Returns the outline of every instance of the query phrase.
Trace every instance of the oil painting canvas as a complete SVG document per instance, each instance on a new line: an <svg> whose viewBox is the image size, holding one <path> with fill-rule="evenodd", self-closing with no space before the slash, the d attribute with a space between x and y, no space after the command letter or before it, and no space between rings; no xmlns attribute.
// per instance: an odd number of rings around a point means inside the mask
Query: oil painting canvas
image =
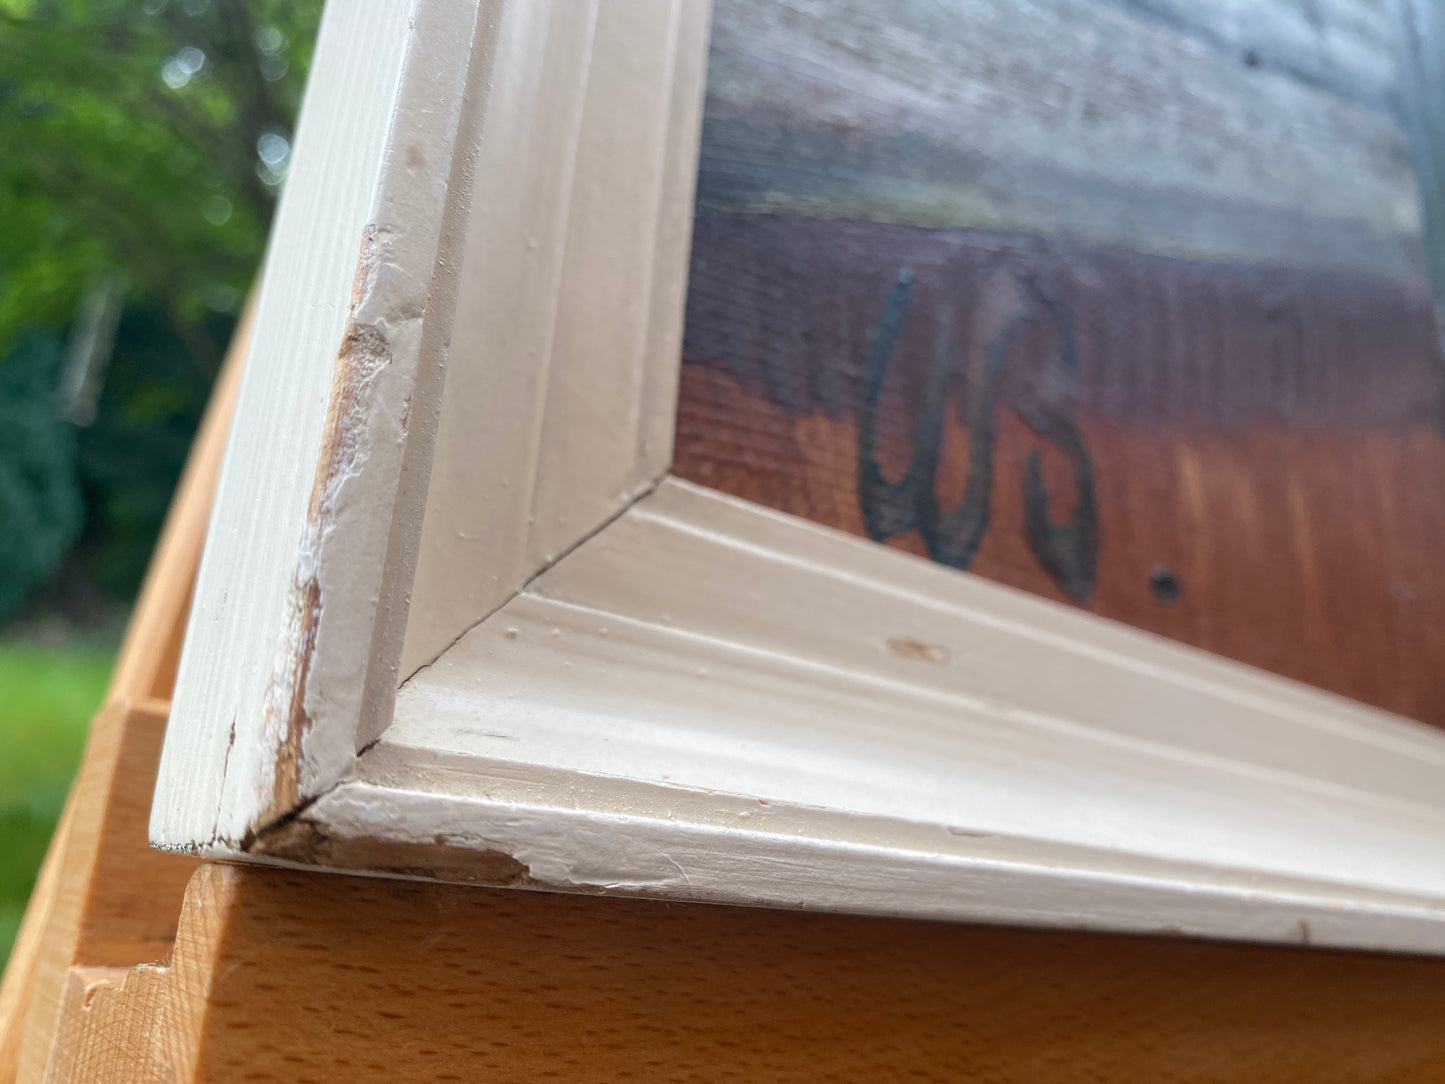
<svg viewBox="0 0 1445 1084"><path fill-rule="evenodd" d="M1445 726L1445 592L1436 541L1445 535L1445 389L1416 168L1401 106L1405 80L1394 7L1353 0L1216 5L1066 0L716 0L707 78L674 467L679 476L1414 718Z"/></svg>

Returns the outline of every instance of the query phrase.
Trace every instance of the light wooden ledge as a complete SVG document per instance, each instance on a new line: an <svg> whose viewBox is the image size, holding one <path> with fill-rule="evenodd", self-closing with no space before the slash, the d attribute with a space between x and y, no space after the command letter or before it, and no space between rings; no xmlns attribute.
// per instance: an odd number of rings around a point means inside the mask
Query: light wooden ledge
<svg viewBox="0 0 1445 1084"><path fill-rule="evenodd" d="M70 968L45 1080L523 1081L832 1080L1030 1081L1437 1081L1445 1078L1445 1047L1438 1024L1445 1006L1441 964L1429 960L1149 939L531 893L204 864L190 880L170 966L130 970Z"/></svg>

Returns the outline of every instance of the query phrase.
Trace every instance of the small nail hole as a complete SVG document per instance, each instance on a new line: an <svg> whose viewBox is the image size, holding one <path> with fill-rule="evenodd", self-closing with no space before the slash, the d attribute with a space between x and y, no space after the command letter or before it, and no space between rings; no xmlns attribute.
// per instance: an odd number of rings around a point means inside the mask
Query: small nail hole
<svg viewBox="0 0 1445 1084"><path fill-rule="evenodd" d="M1169 568L1160 566L1150 574L1150 586L1155 599L1160 602L1171 603L1177 601L1180 595L1180 585L1176 576Z"/></svg>

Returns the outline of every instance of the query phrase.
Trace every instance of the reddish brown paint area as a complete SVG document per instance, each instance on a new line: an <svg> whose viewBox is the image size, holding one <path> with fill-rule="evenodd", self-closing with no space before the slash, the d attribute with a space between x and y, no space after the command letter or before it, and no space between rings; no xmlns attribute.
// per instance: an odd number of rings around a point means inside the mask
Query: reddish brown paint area
<svg viewBox="0 0 1445 1084"><path fill-rule="evenodd" d="M1069 313L1078 359L1073 381L1059 378L1057 336L1035 320L1011 345L995 393L989 526L968 570L1049 598L1067 600L1025 539L1022 474L1029 451L1040 448L1055 521L1066 514L1074 495L1070 463L1024 422L1018 407L1049 400L1068 412L1090 454L1099 526L1096 587L1082 605L1093 612L1425 721L1445 726L1445 454L1441 425L1442 376L1427 289L1320 272L1251 269L1048 246L1032 241L861 224L703 214L697 222L674 464L678 476L840 529L866 536L858 495L857 413L870 334L901 267L915 272L915 291L878 409L877 456L890 478L898 478L909 461L924 378L946 322L956 362L936 487L945 506L962 494L970 466L968 411L992 331L1018 298L1009 284L1021 275L1038 284ZM1168 602L1150 578L1160 568L1172 573L1179 597ZM926 552L916 529L890 541L913 553Z"/></svg>

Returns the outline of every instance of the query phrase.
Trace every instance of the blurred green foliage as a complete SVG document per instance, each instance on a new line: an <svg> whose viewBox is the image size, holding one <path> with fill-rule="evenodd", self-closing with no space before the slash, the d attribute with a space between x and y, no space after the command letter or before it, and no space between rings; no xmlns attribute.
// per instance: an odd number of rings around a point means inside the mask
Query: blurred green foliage
<svg viewBox="0 0 1445 1084"><path fill-rule="evenodd" d="M321 8L321 0L0 0L0 329L0 619L23 604L74 608L97 596L126 597L135 589L239 309L261 257L274 198L289 162L289 143ZM97 358L75 348L77 313L100 286L123 301L112 345L105 335ZM97 398L80 411L68 400L78 357L100 373Z"/></svg>
<svg viewBox="0 0 1445 1084"><path fill-rule="evenodd" d="M59 378L61 355L60 343L54 336L32 331L15 344L0 371L0 508L5 528L0 533L0 614L13 610L23 600L26 590L49 574L56 558L75 537L82 520L81 489L78 483L74 431L55 411L55 389Z"/></svg>
<svg viewBox="0 0 1445 1084"><path fill-rule="evenodd" d="M93 714L101 702L110 672L109 653L97 649L41 648L0 642L0 765L0 967L7 956L44 853L60 811Z"/></svg>

